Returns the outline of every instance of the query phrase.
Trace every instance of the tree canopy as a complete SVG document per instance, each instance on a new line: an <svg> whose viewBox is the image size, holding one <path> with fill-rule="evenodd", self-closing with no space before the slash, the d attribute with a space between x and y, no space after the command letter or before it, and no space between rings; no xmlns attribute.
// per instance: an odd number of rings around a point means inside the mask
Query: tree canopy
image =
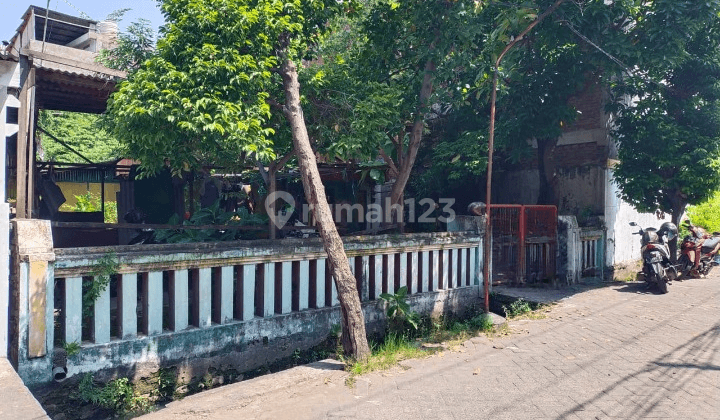
<svg viewBox="0 0 720 420"><path fill-rule="evenodd" d="M102 128L98 115L59 111L41 110L39 114L39 126L68 145L94 163L107 161L121 157L121 144L117 139ZM47 161L53 161L69 163L86 163L86 161L46 134L41 133L40 137L44 154L43 159Z"/></svg>
<svg viewBox="0 0 720 420"><path fill-rule="evenodd" d="M684 1L680 2L654 1L638 9L628 34L633 43L633 50L625 49L628 67L614 85L617 117L615 132L619 140L619 163L614 173L624 199L641 211L661 210L672 214L674 222L678 222L687 204L696 204L706 199L720 187L720 85L717 81L720 77L720 1L698 2Z"/></svg>

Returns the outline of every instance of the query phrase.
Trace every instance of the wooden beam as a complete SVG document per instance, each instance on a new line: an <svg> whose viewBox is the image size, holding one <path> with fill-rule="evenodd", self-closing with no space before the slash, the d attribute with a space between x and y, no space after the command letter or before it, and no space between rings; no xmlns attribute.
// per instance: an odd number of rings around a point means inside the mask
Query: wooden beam
<svg viewBox="0 0 720 420"><path fill-rule="evenodd" d="M27 146L28 150L27 157L27 165L26 163L28 177L27 186L27 206L26 213L28 218L32 218L36 207L36 202L38 198L35 193L35 175L36 171L35 162L36 153L35 134L35 123L37 115L37 111L35 103L35 94L36 90L35 81L35 69L30 69L30 78L32 81L32 86L29 87L29 92L28 127Z"/></svg>
<svg viewBox="0 0 720 420"><path fill-rule="evenodd" d="M27 48L23 48L21 54L26 55L31 58L36 59L46 60L54 63L67 65L80 69L100 73L107 76L112 76L120 78L126 78L126 72L108 68L99 64L82 62L42 52Z"/></svg>
<svg viewBox="0 0 720 420"><path fill-rule="evenodd" d="M28 134L30 130L29 124L30 120L30 88L34 83L34 77L35 73L34 69L28 69L29 64L27 60L21 57L21 64L24 68L21 77L20 108L19 110L18 131L16 153L17 176L16 189L17 200L16 203L16 217L21 218L28 218L27 207L28 196L27 198L28 182L27 178L28 170L27 164L28 144Z"/></svg>

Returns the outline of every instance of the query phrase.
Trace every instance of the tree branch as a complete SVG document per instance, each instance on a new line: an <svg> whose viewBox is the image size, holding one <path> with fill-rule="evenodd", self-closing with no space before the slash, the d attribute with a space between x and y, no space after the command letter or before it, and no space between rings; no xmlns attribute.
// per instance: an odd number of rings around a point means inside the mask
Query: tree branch
<svg viewBox="0 0 720 420"><path fill-rule="evenodd" d="M397 177L399 173L398 168L392 158L388 155L385 152L381 147L379 150L379 155L385 160L388 165L390 172L391 178L397 178Z"/></svg>

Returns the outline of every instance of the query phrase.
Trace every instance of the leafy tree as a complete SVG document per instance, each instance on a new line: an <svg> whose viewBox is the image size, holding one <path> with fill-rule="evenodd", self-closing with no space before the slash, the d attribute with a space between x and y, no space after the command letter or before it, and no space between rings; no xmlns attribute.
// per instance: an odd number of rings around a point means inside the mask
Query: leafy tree
<svg viewBox="0 0 720 420"><path fill-rule="evenodd" d="M248 161L272 161L278 157L273 135L272 109L281 110L288 123L308 203L314 206L314 213L337 287L343 318L343 346L347 353L359 358L365 357L369 352L363 317L355 282L328 207L305 125L300 99L297 64L310 53L310 46L317 41L326 28L326 21L352 3L330 0L205 0L164 0L161 7L167 21L163 36L158 42L157 53L129 75L111 98L108 108L114 133L123 135L130 156L140 159L142 170L152 173L167 165L175 172L197 168L210 164L231 169L241 167Z"/></svg>
<svg viewBox="0 0 720 420"><path fill-rule="evenodd" d="M720 231L720 191L716 191L710 198L696 205L687 206L687 214L693 224L704 227L709 232Z"/></svg>
<svg viewBox="0 0 720 420"><path fill-rule="evenodd" d="M710 197L720 186L720 86L717 81L720 76L720 1L695 2L691 1L656 1L643 4L629 18L633 22L627 34L632 43L634 55L627 54L629 69L613 88L617 99L615 110L618 114L616 133L620 141L619 154L620 163L615 169L615 179L620 188L622 197L640 211L661 210L672 215L672 221L677 224L687 205L699 203Z"/></svg>
<svg viewBox="0 0 720 420"><path fill-rule="evenodd" d="M155 50L155 34L150 21L146 19L141 18L136 22L131 23L127 28L127 32L122 32L118 35L115 48L100 51L98 61L107 67L126 71L130 71L139 68L141 64L152 56Z"/></svg>
<svg viewBox="0 0 720 420"><path fill-rule="evenodd" d="M92 162L105 162L120 157L121 144L116 138L101 127L99 115L59 111L41 110L39 114L38 125L52 135L65 143ZM40 133L41 141L44 152L44 160L70 163L87 163L84 159L46 134Z"/></svg>

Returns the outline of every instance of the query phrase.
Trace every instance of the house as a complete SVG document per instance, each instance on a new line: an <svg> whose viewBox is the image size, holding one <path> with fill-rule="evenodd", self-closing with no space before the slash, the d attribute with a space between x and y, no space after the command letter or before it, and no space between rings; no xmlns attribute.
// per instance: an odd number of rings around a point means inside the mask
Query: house
<svg viewBox="0 0 720 420"><path fill-rule="evenodd" d="M545 161L546 169L550 167L553 174L552 181L559 215L573 215L585 236L599 242L602 246L591 245L590 256L594 264L587 260L583 264L584 268L601 268L640 258L640 241L630 234L636 230L627 223L634 221L643 226L655 226L663 223L653 214L639 213L626 202L620 199L618 187L613 181L613 167L617 162L617 145L611 134L612 116L604 110L608 100L607 90L599 81L590 79L579 93L570 99L570 103L578 109L578 118L566 128ZM537 162L524 168L498 172L494 177L493 203L536 204L539 194ZM503 188L504 185L523 185L527 187L520 190Z"/></svg>
<svg viewBox="0 0 720 420"><path fill-rule="evenodd" d="M117 29L114 22L99 22L67 15L31 5L22 17L22 23L13 36L0 50L0 132L4 141L0 141L0 160L6 170L0 173L0 309L0 357L6 357L8 316L9 294L9 218L33 218L39 215L38 187L39 183L35 162L38 143L35 135L37 111L43 109L98 113L105 111L107 98L114 89L116 82L125 76L124 72L106 68L95 61L99 51L112 45Z"/></svg>

